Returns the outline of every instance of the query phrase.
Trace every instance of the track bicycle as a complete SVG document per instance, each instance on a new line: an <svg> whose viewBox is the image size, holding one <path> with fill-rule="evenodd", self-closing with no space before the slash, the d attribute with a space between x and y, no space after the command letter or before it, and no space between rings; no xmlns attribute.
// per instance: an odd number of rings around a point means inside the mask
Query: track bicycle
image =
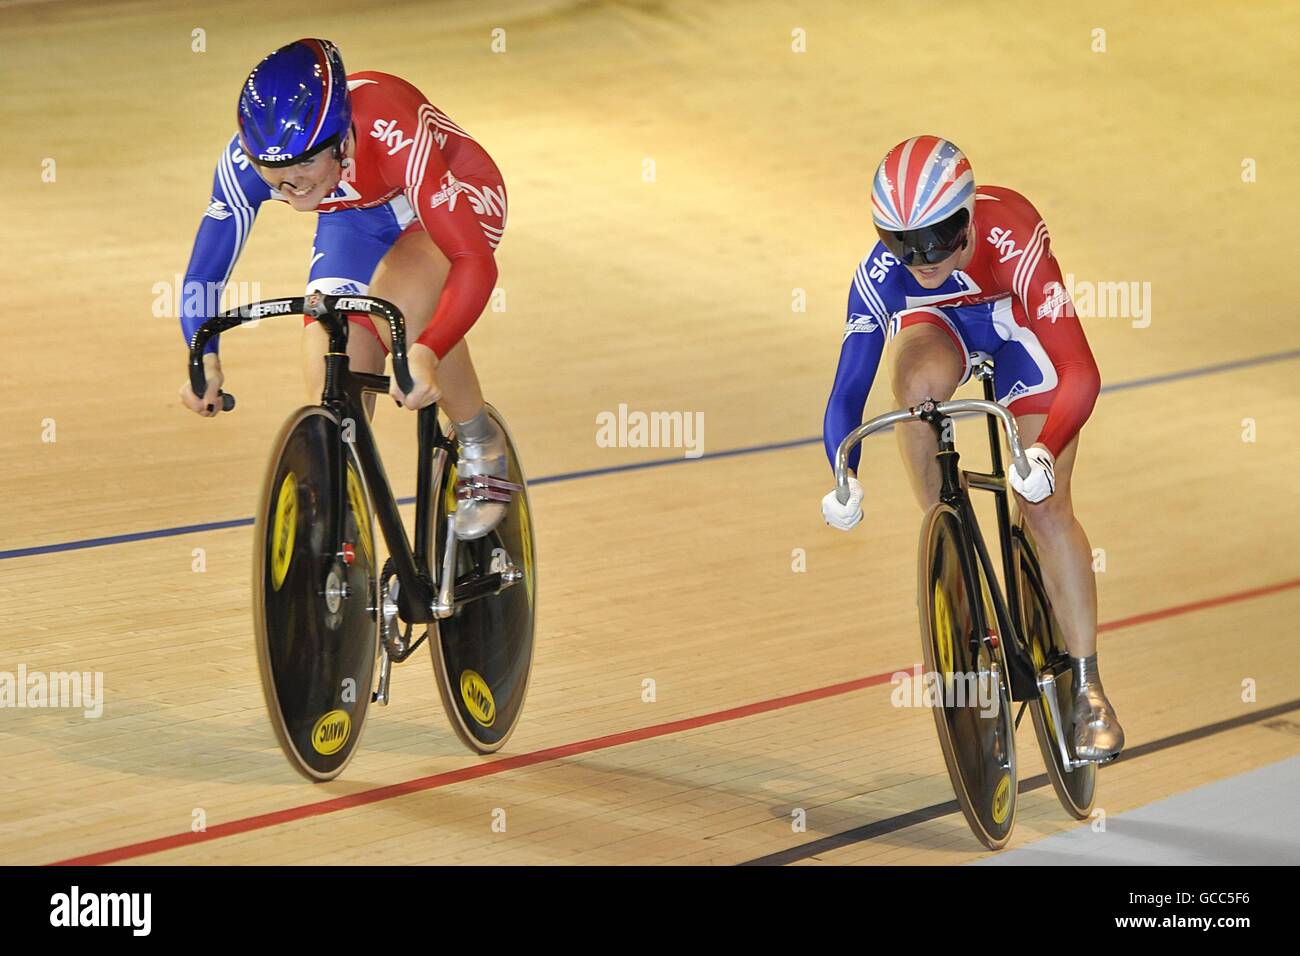
<svg viewBox="0 0 1300 956"><path fill-rule="evenodd" d="M459 480L453 426L440 427L434 404L417 412L418 452L414 547L408 539L364 408L363 393L388 394L388 376L351 371L347 353L348 313L364 313L389 323L394 373L403 392L411 389L403 314L393 304L373 296L317 294L254 302L206 320L190 341L189 376L196 395L206 394L203 348L214 335L273 316L306 315L321 323L331 336L321 401L292 412L275 440L255 522L253 596L257 654L265 699L277 739L290 764L317 783L337 777L356 753L371 702L389 703L392 665L406 660L428 639L441 699L454 731L471 750L485 754L501 749L518 723L529 681L534 648L536 559L527 486L513 439L499 411L487 408L509 445L509 479L480 476ZM452 530L457 503L471 499L507 502L505 519L484 538L460 541ZM376 517L390 556L380 568L373 525ZM223 410L234 409L234 396L222 393Z"/></svg>
<svg viewBox="0 0 1300 956"><path fill-rule="evenodd" d="M941 481L940 497L925 513L920 533L917 599L929 702L954 793L971 830L989 849L1000 849L1010 839L1019 794L1014 733L1028 708L1051 783L1064 809L1076 819L1086 819L1094 803L1097 764L1073 756L1071 713L1073 682L1068 651L1048 598L1033 539L1021 516L1013 523L998 429L1005 433L1013 466L1024 476L1029 472L1015 421L1009 411L994 400L992 359L977 353L973 374L983 381L984 400L931 401L875 417L846 436L837 449L835 467L838 501L848 502L848 455L870 434L913 419L928 423L936 434ZM986 415L992 465L988 474L959 469L951 416L971 413ZM972 488L994 494L1006 593L1000 586L969 497ZM1013 718L1011 703L1021 704Z"/></svg>

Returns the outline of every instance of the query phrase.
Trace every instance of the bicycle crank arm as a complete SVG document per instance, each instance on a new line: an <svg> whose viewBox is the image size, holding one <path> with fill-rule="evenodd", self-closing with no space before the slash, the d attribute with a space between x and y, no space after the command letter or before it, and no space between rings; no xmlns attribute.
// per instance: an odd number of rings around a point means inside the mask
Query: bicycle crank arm
<svg viewBox="0 0 1300 956"><path fill-rule="evenodd" d="M498 594L523 578L523 572L512 565L508 570L481 575L458 581L455 590L455 603L459 606L481 598Z"/></svg>
<svg viewBox="0 0 1300 956"><path fill-rule="evenodd" d="M1067 772L1082 768L1089 762L1071 758L1064 734L1064 723L1055 687L1056 675L1049 673L1039 674L1038 683L1041 694L1045 699L1051 715L1056 743L1062 758L1062 764Z"/></svg>
<svg viewBox="0 0 1300 956"><path fill-rule="evenodd" d="M510 560L503 549L499 549L499 557L495 557L493 563L497 570L467 578L455 579L454 572L457 565L459 542L454 530L454 516L449 515L446 520L445 545L437 595L430 606L431 614L438 620L449 618L457 607L478 599L496 594L523 579L525 573Z"/></svg>
<svg viewBox="0 0 1300 956"><path fill-rule="evenodd" d="M372 694L372 701L386 706L389 702L390 682L392 660L385 645L381 642L380 650L381 654L380 669L380 675L377 689Z"/></svg>

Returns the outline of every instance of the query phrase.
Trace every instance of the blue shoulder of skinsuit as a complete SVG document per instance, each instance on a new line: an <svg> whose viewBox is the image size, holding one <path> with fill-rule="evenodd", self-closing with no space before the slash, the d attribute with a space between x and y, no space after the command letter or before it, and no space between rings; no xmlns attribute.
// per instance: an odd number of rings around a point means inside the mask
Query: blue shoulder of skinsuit
<svg viewBox="0 0 1300 956"><path fill-rule="evenodd" d="M218 186L224 194L227 206L241 206L254 209L262 202L273 197L272 190L257 172L244 152L237 133L231 137L218 161L216 176Z"/></svg>
<svg viewBox="0 0 1300 956"><path fill-rule="evenodd" d="M882 325L887 323L890 316L904 307L906 299L906 289L904 284L908 275L906 268L884 247L883 243L877 242L870 252L862 259L854 273L850 296L849 313L872 317Z"/></svg>

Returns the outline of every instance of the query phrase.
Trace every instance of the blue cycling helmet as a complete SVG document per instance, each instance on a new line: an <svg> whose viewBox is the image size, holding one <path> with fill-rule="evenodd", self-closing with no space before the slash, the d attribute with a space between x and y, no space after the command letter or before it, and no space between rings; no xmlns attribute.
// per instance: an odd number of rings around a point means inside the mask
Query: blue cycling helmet
<svg viewBox="0 0 1300 956"><path fill-rule="evenodd" d="M277 166L296 163L345 140L351 126L351 107L345 69L337 47L327 40L305 38L281 47L263 59L252 71L243 85L237 114L240 137L246 154L262 165Z"/></svg>

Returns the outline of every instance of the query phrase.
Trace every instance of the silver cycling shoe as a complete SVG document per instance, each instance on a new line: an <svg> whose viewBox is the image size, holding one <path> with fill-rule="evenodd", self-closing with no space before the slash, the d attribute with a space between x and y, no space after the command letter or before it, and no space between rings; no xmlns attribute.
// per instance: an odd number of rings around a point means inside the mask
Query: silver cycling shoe
<svg viewBox="0 0 1300 956"><path fill-rule="evenodd" d="M1099 685L1085 684L1080 687L1073 704L1072 715L1074 726L1074 748L1077 759L1093 762L1106 762L1118 756L1125 742L1125 736L1114 709Z"/></svg>
<svg viewBox="0 0 1300 956"><path fill-rule="evenodd" d="M485 442L463 441L458 443L459 459L457 466L457 508L455 512L453 528L457 537L462 540L472 540L487 536L504 518L513 492L520 487L507 480L509 462L505 438L499 427L493 421L491 437Z"/></svg>

